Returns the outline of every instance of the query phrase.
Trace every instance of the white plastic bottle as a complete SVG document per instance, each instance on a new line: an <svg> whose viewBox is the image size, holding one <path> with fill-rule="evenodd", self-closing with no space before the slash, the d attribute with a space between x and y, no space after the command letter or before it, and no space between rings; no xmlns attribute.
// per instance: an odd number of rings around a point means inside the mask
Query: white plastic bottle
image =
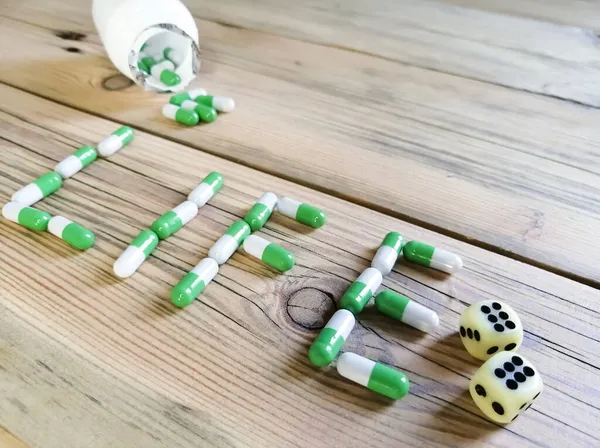
<svg viewBox="0 0 600 448"><path fill-rule="evenodd" d="M168 91L181 91L192 81L199 71L200 67L198 32L195 22L190 12L180 0L93 0L93 19L101 39L110 59L120 72L147 90ZM145 45L156 48L170 48L180 55L180 60L175 70L181 79L180 83L174 86L168 86L138 68L141 48Z"/></svg>

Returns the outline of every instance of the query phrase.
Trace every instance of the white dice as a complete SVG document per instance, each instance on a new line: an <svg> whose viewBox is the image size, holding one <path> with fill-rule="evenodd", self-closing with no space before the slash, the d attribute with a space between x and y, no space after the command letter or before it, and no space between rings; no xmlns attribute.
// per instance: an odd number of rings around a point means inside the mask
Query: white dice
<svg viewBox="0 0 600 448"><path fill-rule="evenodd" d="M463 344L468 352L474 357L481 360L487 360L497 352L506 351L515 351L521 345L523 337L523 329L520 319L512 307L500 301L489 300L474 303L462 313L460 320L460 334Z"/></svg>
<svg viewBox="0 0 600 448"><path fill-rule="evenodd" d="M476 372L470 383L469 389L472 397L479 409L490 419L499 423L508 423L514 420L523 412L528 409L539 396L543 390L543 382L537 370L527 359L518 354L504 351L497 354L488 359Z"/></svg>

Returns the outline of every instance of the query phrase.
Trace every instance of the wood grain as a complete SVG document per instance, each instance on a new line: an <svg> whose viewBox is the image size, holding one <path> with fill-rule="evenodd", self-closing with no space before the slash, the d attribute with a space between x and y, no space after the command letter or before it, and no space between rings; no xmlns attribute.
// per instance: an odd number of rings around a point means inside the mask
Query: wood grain
<svg viewBox="0 0 600 448"><path fill-rule="evenodd" d="M4 448L28 448L26 445L15 437L4 428L0 427L0 445Z"/></svg>
<svg viewBox="0 0 600 448"><path fill-rule="evenodd" d="M444 2L464 7L508 14L516 16L533 18L560 24L571 25L588 28L595 30L600 30L600 2L593 0L505 0L501 1L493 0L440 0Z"/></svg>
<svg viewBox="0 0 600 448"><path fill-rule="evenodd" d="M208 22L199 22L205 51L202 84L211 91L235 96L239 106L234 115L224 116L214 124L184 131L160 118L159 110L165 98L143 92L115 72L94 34L68 41L55 29L46 29L6 19L3 28L6 38L0 44L8 62L0 67L0 80L81 109L139 127L244 164L350 200L595 285L600 285L600 269L580 255L600 251L595 229L600 228L600 151L597 145L599 110L390 62L373 57ZM20 52L10 51L13 40L23 43ZM73 44L81 53L64 51Z"/></svg>
<svg viewBox="0 0 600 448"><path fill-rule="evenodd" d="M196 17L230 26L266 32L308 42L345 49L436 71L579 102L596 107L600 106L600 55L598 51L600 37L593 31L450 5L435 1L413 0L356 0L340 2L315 0L299 2L291 0L254 0L249 7L247 0L194 0L185 2ZM50 8L47 1L36 0L16 4L4 14L47 27L67 23L67 29L76 24L78 30L93 31L89 2L81 0L55 1ZM598 11L598 6L578 9L582 15L589 10ZM590 11L590 17L600 17Z"/></svg>
<svg viewBox="0 0 600 448"><path fill-rule="evenodd" d="M359 206L138 130L133 144L111 158L98 161L64 183L63 188L39 204L40 209L65 216L94 230L98 243L85 253L74 251L49 233L35 233L0 219L0 292L1 389L0 424L32 446L61 447L284 446L496 446L588 447L597 445L600 389L600 335L597 290ZM425 336L367 309L344 348L395 366L406 372L413 384L410 395L394 404L340 378L333 369L313 369L305 356L308 347L346 287L367 266L381 237L392 229L462 254L466 268L452 278L400 262L383 286L401 292L440 313L441 326L434 334ZM527 333L521 350L543 373L546 390L536 405L506 429L485 421L466 393L468 381L479 365L467 355L455 333L459 314L469 303L492 297L506 301L519 312ZM0 173L0 198L5 202L15 189L48 170L82 144L93 144L119 125L7 87L0 87ZM171 287L206 254L212 242L266 190L295 197L327 210L329 223L315 232L276 214L261 233L295 253L298 265L286 275L279 275L242 253L235 254L194 305L176 311L167 300ZM211 169L224 173L226 186L185 228L163 243L133 277L119 282L111 274L111 264L134 236L160 214L176 205Z"/></svg>

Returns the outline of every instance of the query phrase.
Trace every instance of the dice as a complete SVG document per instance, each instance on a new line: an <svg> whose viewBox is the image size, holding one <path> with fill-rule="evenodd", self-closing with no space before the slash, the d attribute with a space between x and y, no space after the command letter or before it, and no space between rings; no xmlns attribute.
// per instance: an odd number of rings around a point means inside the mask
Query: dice
<svg viewBox="0 0 600 448"><path fill-rule="evenodd" d="M499 423L508 423L514 420L523 412L528 409L539 396L543 390L543 382L537 370L524 356L511 352L503 351L491 357L479 368L471 380L469 388L471 396L481 411L490 419Z"/></svg>
<svg viewBox="0 0 600 448"><path fill-rule="evenodd" d="M475 303L466 309L462 314L460 320L460 334L463 344L468 352L474 357L481 360L486 360L499 351L514 351L521 345L523 337L523 330L521 322L515 311L508 305L499 301L489 300Z"/></svg>

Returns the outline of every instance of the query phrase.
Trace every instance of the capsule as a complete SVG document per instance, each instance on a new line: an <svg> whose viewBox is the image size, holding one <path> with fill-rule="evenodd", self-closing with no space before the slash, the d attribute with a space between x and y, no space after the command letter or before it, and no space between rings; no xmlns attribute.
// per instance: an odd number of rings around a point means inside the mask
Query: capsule
<svg viewBox="0 0 600 448"><path fill-rule="evenodd" d="M199 123L200 119L197 113L193 110L189 110L176 106L172 104L165 104L163 107L162 112L165 117L178 122L185 125L189 126L193 126Z"/></svg>
<svg viewBox="0 0 600 448"><path fill-rule="evenodd" d="M173 234L195 217L198 213L198 206L193 202L188 200L182 203L153 222L151 229L156 233L160 239L165 239Z"/></svg>
<svg viewBox="0 0 600 448"><path fill-rule="evenodd" d="M97 152L92 146L83 146L72 154L57 164L54 171L60 175L64 179L69 178L85 167L86 167L96 160L97 156Z"/></svg>
<svg viewBox="0 0 600 448"><path fill-rule="evenodd" d="M262 195L259 199L247 213L243 219L251 226L252 231L256 231L262 228L267 221L269 219L274 208L277 203L277 197L274 193L268 192Z"/></svg>
<svg viewBox="0 0 600 448"><path fill-rule="evenodd" d="M196 98L200 96L206 95L206 90L202 88L197 88L199 89L194 89L187 92L180 93L175 95L171 96L170 100L170 104L181 106L185 100L192 100L192 101Z"/></svg>
<svg viewBox="0 0 600 448"><path fill-rule="evenodd" d="M439 326L439 317L434 311L423 306L418 303L413 301L406 297L393 291L385 290L376 295L375 300L375 305L378 310L383 313L406 324L425 332L430 332Z"/></svg>
<svg viewBox="0 0 600 448"><path fill-rule="evenodd" d="M309 226L313 228L320 228L326 223L326 216L324 212L316 207L301 203L299 201L286 197L277 200L277 209L280 213L301 223Z"/></svg>
<svg viewBox="0 0 600 448"><path fill-rule="evenodd" d="M358 279L353 283L351 285L342 297L340 301L340 307L350 311L356 315L360 313L382 283L382 275L379 270L371 267L362 272Z"/></svg>
<svg viewBox="0 0 600 448"><path fill-rule="evenodd" d="M141 59L137 63L137 65L138 69L146 73L149 73L149 69L148 68Z"/></svg>
<svg viewBox="0 0 600 448"><path fill-rule="evenodd" d="M427 244L416 241L409 241L403 248L404 258L412 262L441 271L451 274L456 272L462 268L463 263L461 258L457 255L448 251L436 248Z"/></svg>
<svg viewBox="0 0 600 448"><path fill-rule="evenodd" d="M336 311L326 325L321 331L310 347L308 352L308 356L311 362L315 365L321 367L329 365L336 357L355 325L355 317L350 311L343 309Z"/></svg>
<svg viewBox="0 0 600 448"><path fill-rule="evenodd" d="M58 190L62 185L62 179L60 175L54 172L50 172L40 177L33 182L20 189L12 195L11 200L26 206L30 206L47 196Z"/></svg>
<svg viewBox="0 0 600 448"><path fill-rule="evenodd" d="M206 122L212 122L216 120L217 116L216 110L211 107L201 104L191 100L186 100L182 102L181 108L193 111L198 114L201 121Z"/></svg>
<svg viewBox="0 0 600 448"><path fill-rule="evenodd" d="M131 276L149 256L158 245L159 237L152 231L148 230L144 230L133 240L131 244L115 262L113 266L113 270L116 276L120 278L126 278Z"/></svg>
<svg viewBox="0 0 600 448"><path fill-rule="evenodd" d="M221 189L224 184L224 178L219 172L212 172L207 175L197 187L189 193L188 200L195 202L198 207L202 207Z"/></svg>
<svg viewBox="0 0 600 448"><path fill-rule="evenodd" d="M337 370L340 375L373 391L393 399L399 399L405 396L409 390L409 380L402 372L380 363L375 362L366 358L350 352L346 352L341 354L337 362Z"/></svg>
<svg viewBox="0 0 600 448"><path fill-rule="evenodd" d="M179 50L170 47L166 47L163 51L163 53L164 57L172 62L177 66L181 65L184 60L184 54Z"/></svg>
<svg viewBox="0 0 600 448"><path fill-rule="evenodd" d="M123 126L115 131L115 132L100 142L97 147L98 154L103 157L107 157L111 156L127 145L130 144L134 137L134 132L132 128L128 126Z"/></svg>
<svg viewBox="0 0 600 448"><path fill-rule="evenodd" d="M188 273L183 278L173 289L171 295L171 299L173 304L178 307L185 307L192 303L203 291L208 283L214 279L218 272L219 266L215 260L211 258L205 258Z"/></svg>
<svg viewBox="0 0 600 448"><path fill-rule="evenodd" d="M140 59L140 63L145 67L147 72L150 73L150 69L157 63L155 59L151 56L149 55L145 55Z"/></svg>
<svg viewBox="0 0 600 448"><path fill-rule="evenodd" d="M175 68L174 64L169 60L164 60L155 64L150 67L150 75L160 80L164 84L168 86L173 86L180 83L181 80L179 75L174 72Z"/></svg>
<svg viewBox="0 0 600 448"><path fill-rule="evenodd" d="M243 249L249 254L259 259L269 266L282 272L289 270L295 265L295 257L291 252L276 244L268 241L261 237L254 235L249 235L243 242Z"/></svg>
<svg viewBox="0 0 600 448"><path fill-rule="evenodd" d="M235 108L235 102L232 98L219 96L204 95L198 97L193 100L198 103L215 109L220 112L232 112Z"/></svg>
<svg viewBox="0 0 600 448"><path fill-rule="evenodd" d="M77 249L86 250L93 246L95 239L94 234L86 228L78 224L73 222L62 216L53 216L48 223L48 231Z"/></svg>
<svg viewBox="0 0 600 448"><path fill-rule="evenodd" d="M224 235L220 237L214 245L210 249L208 253L209 257L217 261L219 265L224 263L229 260L229 259L243 242L250 234L251 230L248 224L244 220L240 220L233 223L227 230Z"/></svg>
<svg viewBox="0 0 600 448"><path fill-rule="evenodd" d="M403 235L397 232L389 232L383 240L375 256L372 261L371 266L379 270L384 276L389 274L392 270L402 249L405 241Z"/></svg>
<svg viewBox="0 0 600 448"><path fill-rule="evenodd" d="M2 213L5 218L32 230L41 231L47 230L49 221L50 221L51 217L48 213L29 207L17 202L10 202L5 204L2 210Z"/></svg>

